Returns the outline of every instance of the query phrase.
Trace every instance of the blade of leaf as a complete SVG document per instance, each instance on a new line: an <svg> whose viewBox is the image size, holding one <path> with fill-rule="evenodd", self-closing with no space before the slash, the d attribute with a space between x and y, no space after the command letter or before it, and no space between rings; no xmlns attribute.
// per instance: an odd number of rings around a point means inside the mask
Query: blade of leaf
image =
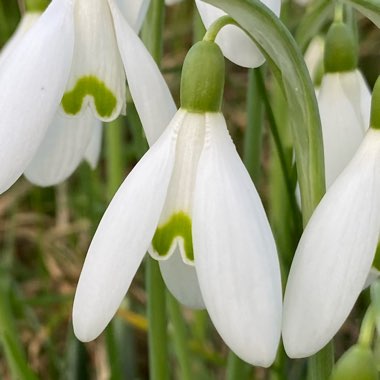
<svg viewBox="0 0 380 380"><path fill-rule="evenodd" d="M380 28L380 1L378 0L342 0L346 3L352 6L369 19L379 28Z"/></svg>
<svg viewBox="0 0 380 380"><path fill-rule="evenodd" d="M287 28L282 23L264 4L257 0L206 0L204 1L222 9L232 17L241 26L260 48L266 57L271 69L283 90L288 103L293 138L302 200L303 220L305 225L325 192L324 167L322 136L319 113L313 86L300 50Z"/></svg>

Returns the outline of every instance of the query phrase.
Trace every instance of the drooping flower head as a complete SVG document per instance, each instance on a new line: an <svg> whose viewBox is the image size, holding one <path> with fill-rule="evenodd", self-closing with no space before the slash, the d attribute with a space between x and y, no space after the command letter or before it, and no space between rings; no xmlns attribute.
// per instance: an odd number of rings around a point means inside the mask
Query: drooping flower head
<svg viewBox="0 0 380 380"><path fill-rule="evenodd" d="M74 303L73 314L74 331L78 338L84 341L92 340L100 334L116 312L146 252L159 261L166 282L175 296L190 306L202 307L204 303L217 330L233 351L248 362L267 367L274 361L280 334L281 314L281 286L279 266L274 240L261 201L228 133L224 118L220 111L224 84L224 58L218 46L212 41L204 41L195 45L188 54L184 64L181 85L181 107L164 132L128 176L116 194L102 219L89 249L79 281ZM181 281L196 281L190 290L182 286Z"/></svg>
<svg viewBox="0 0 380 380"><path fill-rule="evenodd" d="M288 355L293 358L310 356L320 350L335 334L348 316L364 286L374 259L376 249L379 239L380 225L380 81L378 79L373 94L370 127L351 161L328 190L313 214L299 242L288 278L284 302L283 335L284 346Z"/></svg>
<svg viewBox="0 0 380 380"><path fill-rule="evenodd" d="M125 80L128 75L128 84L149 141L154 142L175 111L175 105L160 73L154 62L135 32L141 25L143 13L148 3L144 0L123 2L129 24L114 0L53 0L44 13L27 32L18 35L0 59L0 85L3 90L0 99L0 156L3 167L0 173L0 192L6 191L24 171L29 180L41 185L52 185L68 177L83 158L88 156L92 163L96 160L101 130L100 121L111 121L125 110ZM157 102L153 105L148 101L152 92L157 93Z"/></svg>
<svg viewBox="0 0 380 380"><path fill-rule="evenodd" d="M323 77L318 95L318 101L320 112L323 136L326 180L327 188L331 185L352 158L364 137L369 124L371 97L370 91L361 73L357 67L357 46L354 35L347 25L341 22L336 22L331 27L326 38L325 55L325 73Z"/></svg>

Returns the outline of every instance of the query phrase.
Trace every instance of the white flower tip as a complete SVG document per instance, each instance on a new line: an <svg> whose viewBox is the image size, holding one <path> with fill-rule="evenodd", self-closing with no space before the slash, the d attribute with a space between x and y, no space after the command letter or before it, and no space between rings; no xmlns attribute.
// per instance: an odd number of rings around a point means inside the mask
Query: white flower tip
<svg viewBox="0 0 380 380"><path fill-rule="evenodd" d="M73 312L72 316L73 322L73 328L75 336L82 342L88 342L92 341L98 337L104 330L108 323L104 323L104 318L99 314L96 318L92 313L90 317L86 311L86 310L84 305L80 304L74 300Z"/></svg>

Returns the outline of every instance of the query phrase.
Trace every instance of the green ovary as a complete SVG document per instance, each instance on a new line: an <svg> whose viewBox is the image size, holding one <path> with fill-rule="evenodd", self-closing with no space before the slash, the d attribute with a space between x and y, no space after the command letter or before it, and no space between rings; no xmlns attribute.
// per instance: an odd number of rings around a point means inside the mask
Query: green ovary
<svg viewBox="0 0 380 380"><path fill-rule="evenodd" d="M173 242L176 237L181 237L184 242L184 248L187 259L194 261L193 247L192 236L192 226L190 217L186 213L182 212L178 212L171 217L167 223L163 225L158 227L156 231L152 241L152 245L153 249L157 252L159 256L166 256L169 252L171 246Z"/></svg>
<svg viewBox="0 0 380 380"><path fill-rule="evenodd" d="M75 87L70 91L65 93L62 99L62 107L67 114L74 115L80 112L84 98L89 95L93 97L96 109L98 113L101 117L110 117L114 111L117 104L117 100L114 94L107 87L104 83L94 76L86 76L79 79L76 83Z"/></svg>

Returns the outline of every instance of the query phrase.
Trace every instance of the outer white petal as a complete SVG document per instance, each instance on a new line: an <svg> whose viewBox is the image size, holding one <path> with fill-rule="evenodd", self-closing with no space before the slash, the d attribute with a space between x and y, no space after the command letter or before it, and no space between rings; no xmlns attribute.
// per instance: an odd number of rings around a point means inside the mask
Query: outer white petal
<svg viewBox="0 0 380 380"><path fill-rule="evenodd" d="M274 361L280 337L282 306L282 297L279 265L273 236L262 204L249 175L239 157L228 133L222 114L207 114L205 146L200 159L194 197L193 226L193 235L195 264L205 305L216 328L223 339L232 350L245 361L257 365L267 367Z"/></svg>
<svg viewBox="0 0 380 380"><path fill-rule="evenodd" d="M140 30L149 6L150 0L116 0L120 9L122 12L125 18L131 27L137 32Z"/></svg>
<svg viewBox="0 0 380 380"><path fill-rule="evenodd" d="M12 50L13 48L17 46L20 42L25 33L33 26L41 15L41 12L26 12L23 16L15 32L3 48L0 53L0 66L5 59Z"/></svg>
<svg viewBox="0 0 380 380"><path fill-rule="evenodd" d="M60 112L57 112L56 117L48 129L44 139L40 145L35 155L25 171L24 174L29 181L40 186L50 186L58 184L68 178L74 171L83 159L86 150L91 138L93 127L97 122L88 108L85 113L75 118L71 118L67 117Z"/></svg>
<svg viewBox="0 0 380 380"><path fill-rule="evenodd" d="M98 120L94 120L92 134L91 138L86 150L84 158L88 162L92 169L95 169L98 163L100 157L102 141L103 127L102 122Z"/></svg>
<svg viewBox="0 0 380 380"><path fill-rule="evenodd" d="M318 98L324 143L324 149L326 173L326 182L328 188L349 162L358 148L364 136L367 121L363 119L362 113L361 96L362 91L358 80L357 71L342 73L326 74L323 78Z"/></svg>
<svg viewBox="0 0 380 380"><path fill-rule="evenodd" d="M224 56L236 64L245 67L256 67L260 66L265 62L265 58L255 44L245 32L236 26L228 25L221 30L217 36L216 41L223 51ZM227 14L225 12L209 4L207 4L200 0L195 0L204 25L208 28L216 19ZM267 6L277 15L279 15L281 6L281 0L264 0L263 3Z"/></svg>
<svg viewBox="0 0 380 380"><path fill-rule="evenodd" d="M4 191L10 187L23 172L35 153L53 119L63 94L65 85L69 74L74 42L73 7L71 0L54 0L37 22L12 50L1 67L0 76L0 160L1 164L0 177L0 192Z"/></svg>
<svg viewBox="0 0 380 380"><path fill-rule="evenodd" d="M322 64L323 65L324 53L324 49L325 41L321 36L317 36L312 39L305 53L304 59L311 77L314 83L315 83Z"/></svg>
<svg viewBox="0 0 380 380"><path fill-rule="evenodd" d="M165 199L174 163L176 140L181 117L176 117L154 146L148 151L135 167L123 183L110 204L100 223L89 249L79 281L74 301L73 312L73 322L75 335L82 341L90 341L96 338L103 330L112 318L123 298L153 237Z"/></svg>
<svg viewBox="0 0 380 380"><path fill-rule="evenodd" d="M336 333L347 317L364 285L371 267L379 237L380 221L380 132L370 130L354 158L330 188L312 216L302 236L293 261L286 288L284 305L283 338L286 351L289 356L294 358L310 356L321 349Z"/></svg>
<svg viewBox="0 0 380 380"><path fill-rule="evenodd" d="M124 19L114 0L109 0L109 2L114 20L116 34L120 51L128 81L130 91L140 118L149 144L151 145L155 142L171 119L176 111L176 107L166 83L155 62L139 38Z"/></svg>
<svg viewBox="0 0 380 380"><path fill-rule="evenodd" d="M199 285L195 267L184 263L184 262L178 249L178 247L171 256L166 260L159 261L161 273L167 287L176 299L186 306L195 309L203 309L205 308Z"/></svg>

